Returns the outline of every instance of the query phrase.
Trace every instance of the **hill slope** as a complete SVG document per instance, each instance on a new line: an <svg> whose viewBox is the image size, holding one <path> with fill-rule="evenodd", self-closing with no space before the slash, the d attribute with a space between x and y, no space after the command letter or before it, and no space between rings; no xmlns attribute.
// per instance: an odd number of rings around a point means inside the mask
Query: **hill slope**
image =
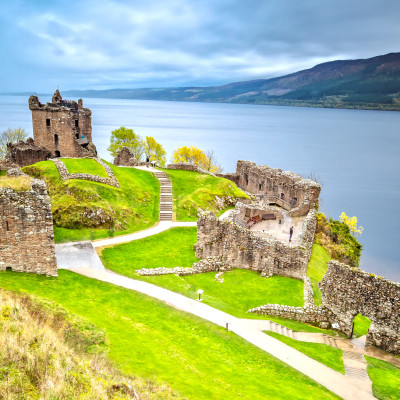
<svg viewBox="0 0 400 400"><path fill-rule="evenodd" d="M221 102L236 103L308 106L342 108L350 108L400 110L400 53L392 53L367 59L349 60L340 60L319 64L312 68L281 77L232 83L224 86L208 87L194 87L151 89L121 89L78 91L69 91L65 95L90 97L159 100L188 101Z"/></svg>

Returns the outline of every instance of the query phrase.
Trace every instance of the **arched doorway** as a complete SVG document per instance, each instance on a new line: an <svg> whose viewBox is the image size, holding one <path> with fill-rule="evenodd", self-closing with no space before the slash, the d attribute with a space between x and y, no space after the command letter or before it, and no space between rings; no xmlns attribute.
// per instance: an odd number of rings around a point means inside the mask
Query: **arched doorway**
<svg viewBox="0 0 400 400"><path fill-rule="evenodd" d="M60 151L56 150L55 153L55 157L57 158L61 157Z"/></svg>
<svg viewBox="0 0 400 400"><path fill-rule="evenodd" d="M370 319L361 314L357 314L354 318L353 320L352 333L351 337L357 338L368 334L371 323Z"/></svg>

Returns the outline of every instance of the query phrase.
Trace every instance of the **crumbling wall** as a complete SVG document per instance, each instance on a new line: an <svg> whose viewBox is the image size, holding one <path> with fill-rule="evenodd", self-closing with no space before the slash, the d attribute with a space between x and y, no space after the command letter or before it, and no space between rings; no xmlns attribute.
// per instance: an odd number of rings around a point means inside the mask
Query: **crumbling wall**
<svg viewBox="0 0 400 400"><path fill-rule="evenodd" d="M200 213L197 225L196 257L204 259L210 257L221 257L226 264L234 267L248 269L261 272L262 276L280 275L303 280L311 252L312 242L310 238L314 234L305 235L300 246L291 246L282 242L271 236L266 236L255 231L251 231L234 222L234 217L220 220L211 213ZM315 216L311 214L303 229L315 230Z"/></svg>
<svg viewBox="0 0 400 400"><path fill-rule="evenodd" d="M51 152L43 146L36 146L32 138L28 138L26 142L22 141L15 143L7 143L7 153L5 159L6 164L13 167L15 166L22 167L34 164L38 162L48 160L51 156Z"/></svg>
<svg viewBox="0 0 400 400"><path fill-rule="evenodd" d="M400 284L346 265L335 261L329 261L327 273L319 284L322 294L322 303L336 318L341 330L347 334L351 334L354 317L359 313L369 318L372 322L367 338L368 343L387 351L400 354Z"/></svg>
<svg viewBox="0 0 400 400"><path fill-rule="evenodd" d="M51 157L92 157L97 155L97 151L92 141L91 110L83 107L81 99L78 103L74 101L63 100L58 90L54 94L51 103L41 104L37 96L30 96L29 101L29 107L32 112L33 135L36 145L46 147L51 153Z"/></svg>
<svg viewBox="0 0 400 400"><path fill-rule="evenodd" d="M265 165L257 165L253 162L238 160L236 172L232 177L232 174L222 175L231 180L244 190L251 193L266 196L270 201L284 208L289 211L291 216L303 216L308 214L318 200L321 188L319 184L309 179L305 179L295 173L288 171L284 172L280 169L274 169Z"/></svg>
<svg viewBox="0 0 400 400"><path fill-rule="evenodd" d="M117 155L114 159L114 160L113 164L117 166L135 166L139 163L138 162L131 152L127 147L123 147L117 154Z"/></svg>
<svg viewBox="0 0 400 400"><path fill-rule="evenodd" d="M15 271L27 272L57 276L57 268L53 237L53 221L49 196L47 194L46 186L44 180L33 180L29 191L15 191L10 188L0 188L0 271L9 268Z"/></svg>
<svg viewBox="0 0 400 400"><path fill-rule="evenodd" d="M212 176L216 176L216 175L199 167L196 165L190 163L184 162L180 162L178 163L174 163L168 164L166 168L169 169L182 170L200 172L198 173L207 174Z"/></svg>

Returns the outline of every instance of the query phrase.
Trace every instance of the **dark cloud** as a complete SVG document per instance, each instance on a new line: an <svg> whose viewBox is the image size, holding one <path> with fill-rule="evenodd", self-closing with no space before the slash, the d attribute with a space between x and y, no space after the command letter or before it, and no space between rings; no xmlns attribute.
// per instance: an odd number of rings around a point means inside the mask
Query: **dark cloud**
<svg viewBox="0 0 400 400"><path fill-rule="evenodd" d="M398 50L400 4L399 0L338 0L334 1L314 0L208 0L196 1L182 0L114 1L82 0L78 2L58 1L20 1L2 3L0 17L0 36L2 40L1 91L19 91L23 90L50 91L57 85L64 89L77 88L137 87L188 85L211 85L243 80L276 76L312 66L317 63L340 58L365 58Z"/></svg>

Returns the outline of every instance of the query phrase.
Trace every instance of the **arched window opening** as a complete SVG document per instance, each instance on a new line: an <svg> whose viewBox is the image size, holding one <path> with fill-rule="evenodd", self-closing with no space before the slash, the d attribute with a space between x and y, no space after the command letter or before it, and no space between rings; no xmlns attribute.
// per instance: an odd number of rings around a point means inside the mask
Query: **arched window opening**
<svg viewBox="0 0 400 400"><path fill-rule="evenodd" d="M55 146L57 149L59 142L59 138L58 134L55 134L54 137Z"/></svg>

